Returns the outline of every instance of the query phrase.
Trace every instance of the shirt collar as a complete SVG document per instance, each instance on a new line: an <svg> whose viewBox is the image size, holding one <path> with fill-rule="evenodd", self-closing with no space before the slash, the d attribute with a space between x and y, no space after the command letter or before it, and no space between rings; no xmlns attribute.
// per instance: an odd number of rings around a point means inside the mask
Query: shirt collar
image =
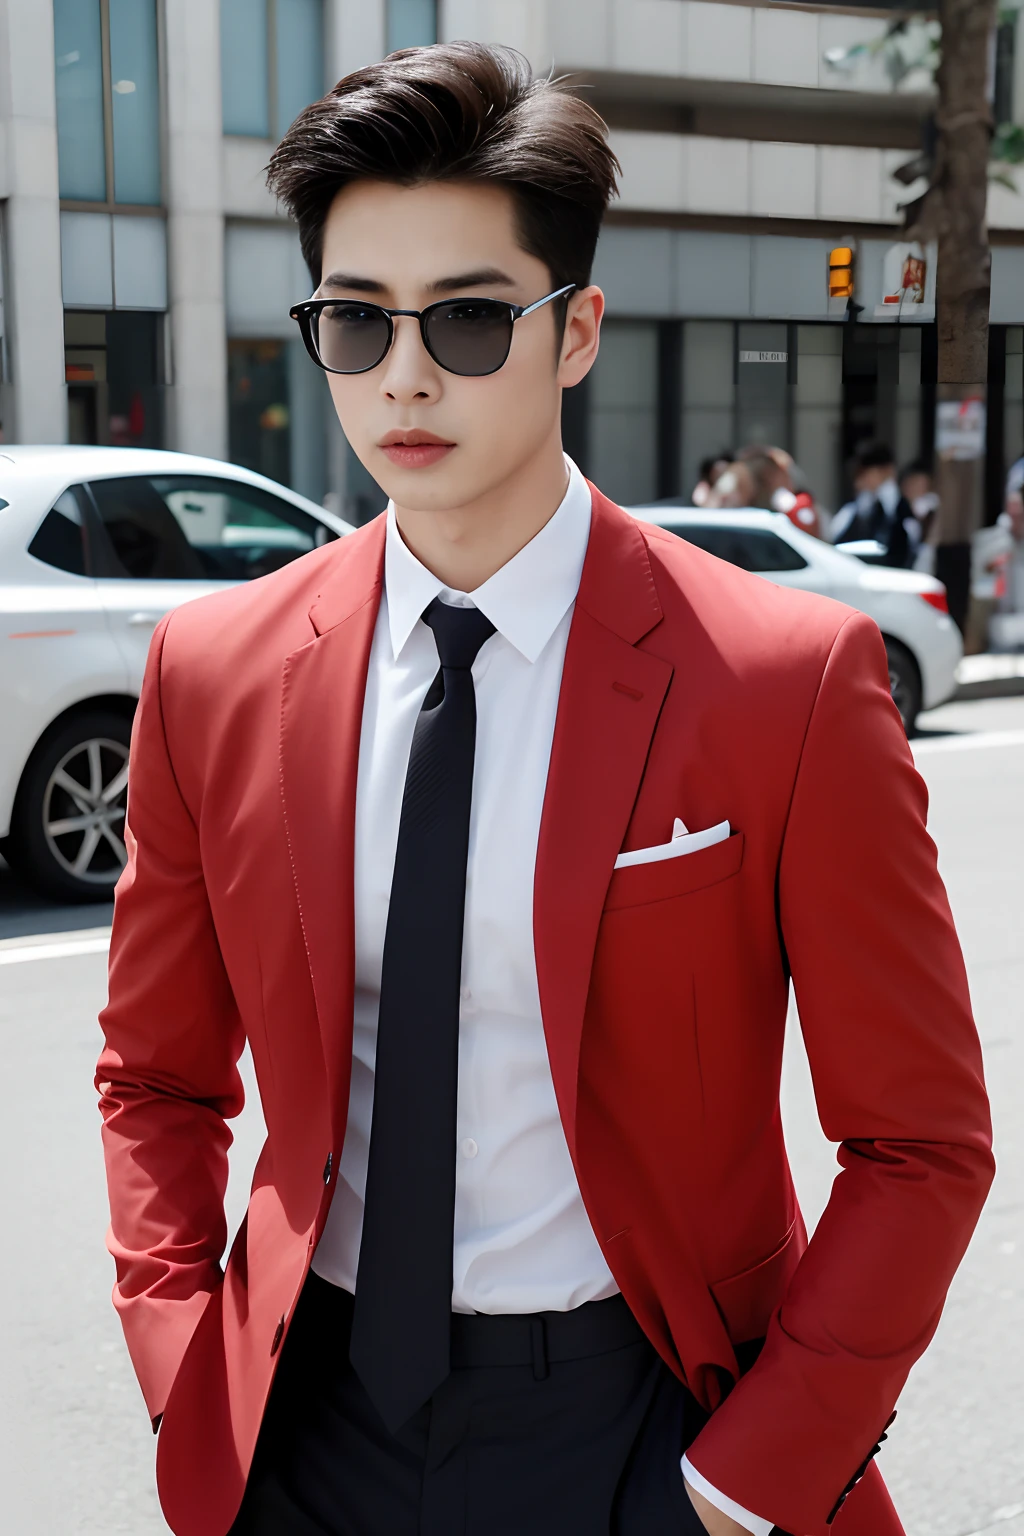
<svg viewBox="0 0 1024 1536"><path fill-rule="evenodd" d="M437 597L456 606L476 605L494 625L496 630L530 662L535 662L576 597L589 538L592 494L578 467L566 456L569 484L557 511L527 545L470 595L450 590L418 560L399 535L393 502L388 504L385 552L385 589L389 628L394 659L400 655L425 608Z"/></svg>
<svg viewBox="0 0 1024 1536"><path fill-rule="evenodd" d="M877 492L877 498L887 515L892 516L895 512L899 503L901 495L898 484L895 478L890 478L881 485Z"/></svg>

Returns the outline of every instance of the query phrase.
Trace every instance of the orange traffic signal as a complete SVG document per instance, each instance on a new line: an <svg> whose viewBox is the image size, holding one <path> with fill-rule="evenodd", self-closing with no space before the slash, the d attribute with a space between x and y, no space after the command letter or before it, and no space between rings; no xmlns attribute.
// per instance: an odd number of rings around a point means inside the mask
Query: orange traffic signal
<svg viewBox="0 0 1024 1536"><path fill-rule="evenodd" d="M854 276L853 272L854 254L850 247L839 247L831 250L829 258L829 298L852 298L854 291Z"/></svg>

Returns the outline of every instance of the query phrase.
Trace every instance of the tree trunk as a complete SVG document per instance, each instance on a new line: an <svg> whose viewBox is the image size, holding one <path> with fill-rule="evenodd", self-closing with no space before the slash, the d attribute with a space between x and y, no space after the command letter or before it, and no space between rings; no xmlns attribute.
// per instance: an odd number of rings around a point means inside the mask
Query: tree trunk
<svg viewBox="0 0 1024 1536"><path fill-rule="evenodd" d="M936 487L940 500L938 520L938 570L945 575L954 614L963 629L969 585L971 536L983 521L984 445L971 445L969 432L961 431L957 442L954 402L979 401L983 412L986 393L991 265L986 223L986 208L992 115L989 97L990 48L996 16L996 0L940 0L941 62L938 72L937 148L938 220L937 315L938 341L938 419L936 425ZM960 425L968 425L972 408L961 409Z"/></svg>

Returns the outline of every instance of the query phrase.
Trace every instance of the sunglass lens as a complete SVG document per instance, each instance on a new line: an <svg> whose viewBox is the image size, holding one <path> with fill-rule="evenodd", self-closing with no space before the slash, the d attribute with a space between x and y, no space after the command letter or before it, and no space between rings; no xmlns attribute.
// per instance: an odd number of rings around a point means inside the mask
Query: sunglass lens
<svg viewBox="0 0 1024 1536"><path fill-rule="evenodd" d="M497 371L507 359L512 339L513 317L508 306L494 300L459 300L432 308L426 320L426 341L437 362L448 371L465 376L483 376Z"/></svg>
<svg viewBox="0 0 1024 1536"><path fill-rule="evenodd" d="M320 359L327 369L344 373L362 372L371 368L381 361L387 349L390 332L387 316L375 307L353 303L339 303L325 307L314 315L314 332Z"/></svg>

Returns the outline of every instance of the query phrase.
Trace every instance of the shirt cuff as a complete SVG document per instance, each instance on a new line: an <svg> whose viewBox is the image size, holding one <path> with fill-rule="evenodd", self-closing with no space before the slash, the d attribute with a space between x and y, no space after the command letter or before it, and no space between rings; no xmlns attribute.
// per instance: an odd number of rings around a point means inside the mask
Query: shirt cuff
<svg viewBox="0 0 1024 1536"><path fill-rule="evenodd" d="M751 1513L714 1487L693 1465L685 1454L680 1464L686 1481L699 1493L724 1514L741 1525L754 1536L769 1536L775 1528L773 1522Z"/></svg>

